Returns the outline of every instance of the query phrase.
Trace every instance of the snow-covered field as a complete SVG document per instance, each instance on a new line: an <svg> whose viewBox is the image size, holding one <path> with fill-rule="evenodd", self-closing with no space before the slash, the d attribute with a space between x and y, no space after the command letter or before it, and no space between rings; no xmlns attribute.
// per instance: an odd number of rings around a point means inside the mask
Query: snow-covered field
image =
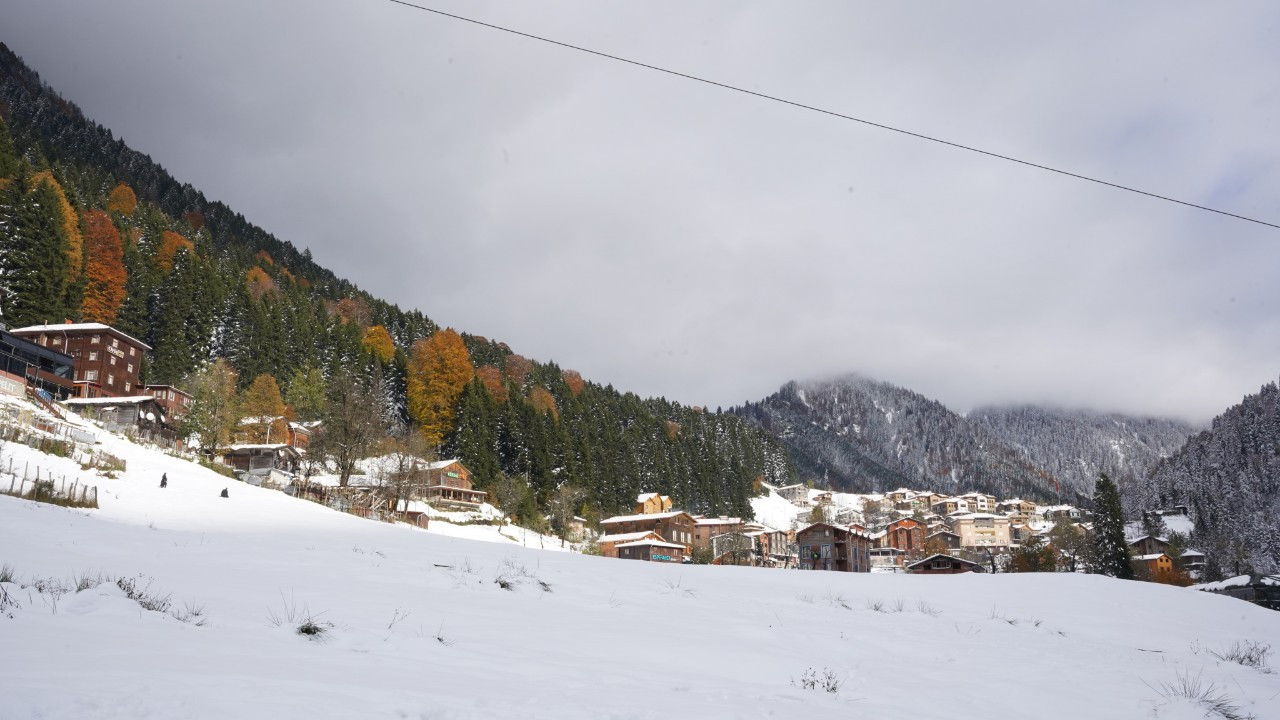
<svg viewBox="0 0 1280 720"><path fill-rule="evenodd" d="M524 548L509 541L482 542L363 520L276 492L247 486L174 458L107 437L108 451L126 458L130 468L117 480L100 479L100 511L71 510L0 496L0 563L12 566L20 582L2 585L14 602L0 619L0 718L791 718L909 718L913 720L1023 717L1187 720L1206 716L1200 705L1162 697L1161 684L1199 677L1260 720L1280 717L1280 675L1217 660L1210 652L1247 639L1280 648L1280 614L1224 597L1170 587L1066 574L931 576L866 575L641 563ZM111 582L56 597L33 586L38 578L62 579L97 572L132 578L151 594L171 594L171 612L202 611L203 626L144 608ZM838 693L802 687L808 671L837 681ZM325 631L314 640L295 632L307 614ZM157 488L161 472L168 472L169 488Z"/></svg>

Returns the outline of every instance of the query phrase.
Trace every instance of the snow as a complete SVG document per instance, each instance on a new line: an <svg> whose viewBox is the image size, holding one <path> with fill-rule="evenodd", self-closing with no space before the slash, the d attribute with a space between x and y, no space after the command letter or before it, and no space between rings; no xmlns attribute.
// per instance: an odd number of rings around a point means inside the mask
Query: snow
<svg viewBox="0 0 1280 720"><path fill-rule="evenodd" d="M152 395L144 395L142 396L106 397L90 398L71 398L61 402L65 405L74 407L80 405L88 406L95 405L113 405L134 404L156 400Z"/></svg>
<svg viewBox="0 0 1280 720"><path fill-rule="evenodd" d="M55 332L101 331L115 334L129 341L146 350L153 349L149 345L114 328L100 323L65 323L61 324L53 324L30 326L9 331L12 334L21 336L28 333Z"/></svg>
<svg viewBox="0 0 1280 720"><path fill-rule="evenodd" d="M658 520L670 518L685 514L688 514L684 511L679 510L667 512L644 514L637 514L612 517L601 521L601 525L608 524L616 524L641 520Z"/></svg>
<svg viewBox="0 0 1280 720"><path fill-rule="evenodd" d="M356 518L276 491L248 486L190 463L103 433L103 448L129 464L117 480L91 476L73 462L7 443L2 452L98 483L101 510L73 510L0 496L0 564L11 564L21 582L2 585L17 605L0 618L0 643L6 663L0 682L0 716L6 718L310 718L528 718L601 719L863 717L921 720L961 720L1022 716L1035 707L1043 717L1180 720L1204 715L1198 708L1163 698L1156 689L1187 674L1219 687L1256 718L1280 718L1280 675L1215 660L1208 652L1247 639L1280 647L1280 614L1232 598L1167 586L1064 573L927 576L814 572L637 562L535 550L510 542L475 542L470 534L520 531L496 526L448 526L450 535ZM33 580L101 571L171 596L176 611L203 609L203 627L143 608L111 582L55 598L32 587ZM836 695L796 686L810 668L844 682ZM316 640L294 632L304 613L332 626Z"/></svg>

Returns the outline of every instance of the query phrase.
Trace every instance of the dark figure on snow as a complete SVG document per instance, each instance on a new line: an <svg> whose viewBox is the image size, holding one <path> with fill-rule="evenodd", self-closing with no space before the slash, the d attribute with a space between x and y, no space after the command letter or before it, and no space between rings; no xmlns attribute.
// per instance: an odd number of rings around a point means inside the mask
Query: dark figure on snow
<svg viewBox="0 0 1280 720"><path fill-rule="evenodd" d="M160 488L167 488L167 473L162 474L162 478L160 482Z"/></svg>
<svg viewBox="0 0 1280 720"><path fill-rule="evenodd" d="M221 493L220 497L225 498L229 498L228 490L229 489L225 488L221 491Z"/></svg>

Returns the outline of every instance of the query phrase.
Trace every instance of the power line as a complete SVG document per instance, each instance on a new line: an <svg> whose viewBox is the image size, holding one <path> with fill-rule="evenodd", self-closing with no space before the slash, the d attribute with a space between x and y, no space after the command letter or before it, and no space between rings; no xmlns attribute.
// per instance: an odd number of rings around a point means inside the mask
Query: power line
<svg viewBox="0 0 1280 720"><path fill-rule="evenodd" d="M1273 223L1088 176L900 128L720 82L713 80L529 33L401 0L386 0L391 3L483 27L542 42L693 81L815 112L998 159L1113 188L1273 228L1280 229L1280 224Z"/></svg>

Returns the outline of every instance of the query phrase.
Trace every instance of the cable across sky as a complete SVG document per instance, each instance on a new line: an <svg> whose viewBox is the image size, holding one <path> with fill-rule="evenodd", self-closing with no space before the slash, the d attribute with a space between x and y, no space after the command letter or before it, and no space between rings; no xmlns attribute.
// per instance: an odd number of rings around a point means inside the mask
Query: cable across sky
<svg viewBox="0 0 1280 720"><path fill-rule="evenodd" d="M561 41L402 0L385 0L391 3L443 17L510 34L650 70L818 113L1005 161L1184 206L1280 230L1279 224L1163 195L1042 164L885 124L721 82Z"/></svg>

